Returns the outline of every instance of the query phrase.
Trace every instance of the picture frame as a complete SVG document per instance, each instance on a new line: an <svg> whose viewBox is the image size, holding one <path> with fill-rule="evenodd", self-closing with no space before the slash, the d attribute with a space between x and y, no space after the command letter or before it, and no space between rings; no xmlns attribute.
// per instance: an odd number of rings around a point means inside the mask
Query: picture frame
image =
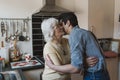
<svg viewBox="0 0 120 80"><path fill-rule="evenodd" d="M111 42L111 50L119 54L120 54L120 40L118 39L113 39Z"/></svg>

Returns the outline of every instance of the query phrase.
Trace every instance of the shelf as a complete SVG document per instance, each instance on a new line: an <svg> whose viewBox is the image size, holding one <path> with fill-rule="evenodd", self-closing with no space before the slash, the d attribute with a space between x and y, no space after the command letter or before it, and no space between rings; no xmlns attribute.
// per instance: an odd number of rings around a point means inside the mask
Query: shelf
<svg viewBox="0 0 120 80"><path fill-rule="evenodd" d="M33 43L34 41L38 41L43 40L44 42L44 39L33 39Z"/></svg>
<svg viewBox="0 0 120 80"><path fill-rule="evenodd" d="M35 29L42 29L40 28L32 28Z"/></svg>
<svg viewBox="0 0 120 80"><path fill-rule="evenodd" d="M41 47L42 43L41 45L37 44L34 44L33 47L39 47L37 46Z"/></svg>
<svg viewBox="0 0 120 80"><path fill-rule="evenodd" d="M33 26L35 24L39 24L40 26L41 22L33 22Z"/></svg>
<svg viewBox="0 0 120 80"><path fill-rule="evenodd" d="M34 35L43 35L41 34L31 34Z"/></svg>

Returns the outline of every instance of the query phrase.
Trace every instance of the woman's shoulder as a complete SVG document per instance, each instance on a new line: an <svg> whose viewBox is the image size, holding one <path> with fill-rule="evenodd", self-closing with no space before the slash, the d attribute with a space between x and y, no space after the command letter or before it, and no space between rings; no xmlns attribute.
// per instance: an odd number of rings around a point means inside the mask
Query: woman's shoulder
<svg viewBox="0 0 120 80"><path fill-rule="evenodd" d="M51 42L47 42L44 46L44 48L52 48L52 44L54 43Z"/></svg>
<svg viewBox="0 0 120 80"><path fill-rule="evenodd" d="M47 55L49 53L50 54L54 54L55 50L55 49L54 45L50 42L47 42L44 47L44 51Z"/></svg>

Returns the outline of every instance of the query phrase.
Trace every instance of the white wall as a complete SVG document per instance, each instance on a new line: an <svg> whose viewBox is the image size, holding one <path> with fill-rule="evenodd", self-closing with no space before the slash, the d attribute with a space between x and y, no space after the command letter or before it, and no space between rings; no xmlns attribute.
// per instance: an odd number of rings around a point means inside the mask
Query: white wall
<svg viewBox="0 0 120 80"><path fill-rule="evenodd" d="M95 0L69 0L71 1L67 0L56 0L57 4L58 5L64 8L66 8L70 10L75 12L78 18L79 24L80 27L86 29L86 30L90 30L89 28L92 26L94 26L95 35L99 38L111 38L113 37L114 21L114 0L99 0L101 1Z"/></svg>
<svg viewBox="0 0 120 80"><path fill-rule="evenodd" d="M56 0L56 5L57 5L64 8L69 10L74 11L77 16L79 21L79 25L80 27L88 30L88 0ZM69 4L68 5L68 3L69 3Z"/></svg>
<svg viewBox="0 0 120 80"><path fill-rule="evenodd" d="M14 18L19 18L24 17L22 18L27 17L33 15L31 14L39 10L40 8L41 10L42 4L43 1L41 0L0 0L0 17L7 18L11 18L16 17Z"/></svg>
<svg viewBox="0 0 120 80"><path fill-rule="evenodd" d="M75 5L74 3L75 7L75 12L78 18L79 24L80 27L85 29L88 30L88 7L89 9L88 4L89 0L75 0Z"/></svg>
<svg viewBox="0 0 120 80"><path fill-rule="evenodd" d="M89 27L93 26L93 31L98 38L113 38L114 21L114 4L115 0L108 0L110 1L106 0L89 0L89 13L88 11L89 15L88 17L89 19L88 23L89 25L88 24Z"/></svg>
<svg viewBox="0 0 120 80"><path fill-rule="evenodd" d="M31 18L31 15L34 13L38 12L41 8L43 6L44 0L0 0L0 18L27 18L27 17ZM29 27L30 31L29 29L30 39L31 37L30 41L18 41L17 45L19 45L18 48L19 46L21 50L22 48L23 53L28 53L32 54L32 34L31 36L32 32L32 28L31 21L30 22ZM3 37L0 37L0 41L2 38Z"/></svg>
<svg viewBox="0 0 120 80"><path fill-rule="evenodd" d="M120 0L115 0L115 9L114 22L114 38L116 39L120 39L120 22L118 22L120 13Z"/></svg>

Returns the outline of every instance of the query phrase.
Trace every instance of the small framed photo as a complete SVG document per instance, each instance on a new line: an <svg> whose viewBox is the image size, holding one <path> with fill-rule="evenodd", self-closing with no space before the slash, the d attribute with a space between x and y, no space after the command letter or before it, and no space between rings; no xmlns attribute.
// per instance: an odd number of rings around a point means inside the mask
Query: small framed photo
<svg viewBox="0 0 120 80"><path fill-rule="evenodd" d="M111 50L117 53L120 53L120 40L116 39L113 39L111 42Z"/></svg>

